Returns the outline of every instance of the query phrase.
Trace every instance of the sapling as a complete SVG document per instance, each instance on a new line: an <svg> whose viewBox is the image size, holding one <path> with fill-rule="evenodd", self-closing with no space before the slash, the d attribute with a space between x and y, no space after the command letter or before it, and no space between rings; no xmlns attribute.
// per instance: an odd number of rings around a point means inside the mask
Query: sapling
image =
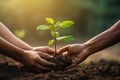
<svg viewBox="0 0 120 80"><path fill-rule="evenodd" d="M73 21L69 20L64 21L60 22L59 21L55 22L54 19L50 18L46 18L46 20L48 24L49 25L41 25L37 26L37 30L49 30L52 37L52 39L48 41L48 46L50 46L54 44L55 52L54 56L53 54L54 58L50 59L46 59L49 61L56 63L57 67L56 66L55 70L61 70L70 65L72 61L70 61L72 60L66 57L63 57L55 53L58 53L56 52L57 48L57 42L60 41L66 42L74 40L74 37L72 36L60 36L60 33L57 31L60 29L67 28L71 27L74 23Z"/></svg>
<svg viewBox="0 0 120 80"><path fill-rule="evenodd" d="M57 47L56 49L57 45L57 42L60 41L66 42L74 40L74 37L72 36L60 36L60 33L57 31L60 29L67 28L71 27L74 23L73 21L69 20L64 21L60 22L60 21L55 22L54 19L50 18L46 18L46 22L47 20L48 25L41 25L37 26L37 30L49 30L51 35L51 36L54 38L48 41L48 46L50 46L54 44L55 52L56 54Z"/></svg>

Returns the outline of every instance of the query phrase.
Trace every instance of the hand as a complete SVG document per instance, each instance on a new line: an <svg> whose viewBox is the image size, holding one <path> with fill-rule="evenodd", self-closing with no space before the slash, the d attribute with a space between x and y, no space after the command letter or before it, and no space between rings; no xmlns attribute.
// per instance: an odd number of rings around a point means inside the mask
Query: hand
<svg viewBox="0 0 120 80"><path fill-rule="evenodd" d="M55 53L55 50L47 46L41 46L39 47L35 47L34 46L33 51L43 52L44 53L51 54L51 55Z"/></svg>
<svg viewBox="0 0 120 80"><path fill-rule="evenodd" d="M71 60L72 58L72 64L68 67L66 68L69 69L76 66L77 65L84 60L89 56L88 51L85 47L85 44L71 44L73 45L68 45L60 49L59 49L58 53L59 55L68 56ZM63 53L66 52L68 53Z"/></svg>
<svg viewBox="0 0 120 80"><path fill-rule="evenodd" d="M25 53L23 56L24 62L21 62L25 64L24 65L31 67L41 69L39 70L46 71L51 70L52 67L55 67L55 64L47 61L48 60L42 59L45 58L49 58L53 57L49 55L41 52L33 51L24 51Z"/></svg>

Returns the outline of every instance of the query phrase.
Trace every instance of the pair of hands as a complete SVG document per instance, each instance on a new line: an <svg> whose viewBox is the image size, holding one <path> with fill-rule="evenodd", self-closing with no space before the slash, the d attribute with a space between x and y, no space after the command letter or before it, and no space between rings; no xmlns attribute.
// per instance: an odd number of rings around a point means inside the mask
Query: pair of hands
<svg viewBox="0 0 120 80"><path fill-rule="evenodd" d="M48 71L52 69L52 67L55 67L57 65L54 63L48 62L48 61L44 59L48 58L52 58L53 57L52 54L54 54L55 51L53 51L55 50L47 46L43 46L41 47L35 47L31 49L33 50L25 50L24 52L25 54L23 56L24 61L22 61L23 64L30 67L36 68L42 71Z"/></svg>
<svg viewBox="0 0 120 80"><path fill-rule="evenodd" d="M50 58L54 57L50 54L54 54L55 50L49 47L44 46L46 47L36 47L32 49L34 50L26 51L24 52L28 53L24 56L25 58L26 59L24 64L26 64L28 66L32 66L37 68L41 70L45 70L43 71L48 70L46 71L53 69L51 68L56 66L56 64L54 63L49 62L46 60L42 58ZM84 44L71 44L73 45L68 45L63 47L60 49L59 49L57 54L65 56L68 56L71 60L72 58L72 63L67 69L74 67L84 60L89 56L88 51L85 49ZM64 53L65 52L67 53Z"/></svg>

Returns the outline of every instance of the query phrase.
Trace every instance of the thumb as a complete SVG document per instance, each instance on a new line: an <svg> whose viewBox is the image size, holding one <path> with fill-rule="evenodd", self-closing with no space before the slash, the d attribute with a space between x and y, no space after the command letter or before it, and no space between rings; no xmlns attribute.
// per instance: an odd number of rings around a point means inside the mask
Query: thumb
<svg viewBox="0 0 120 80"><path fill-rule="evenodd" d="M59 54L57 55L63 54L61 53L65 52L69 50L69 46L64 46L66 47L61 47L63 48L59 49L57 53Z"/></svg>

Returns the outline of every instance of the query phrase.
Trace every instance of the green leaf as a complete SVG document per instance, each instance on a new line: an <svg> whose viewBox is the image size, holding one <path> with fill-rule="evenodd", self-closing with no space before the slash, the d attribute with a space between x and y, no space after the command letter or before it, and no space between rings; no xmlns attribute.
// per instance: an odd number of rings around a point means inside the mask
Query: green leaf
<svg viewBox="0 0 120 80"><path fill-rule="evenodd" d="M40 25L39 27L38 25L36 29L39 30L49 30L51 28L47 25Z"/></svg>
<svg viewBox="0 0 120 80"><path fill-rule="evenodd" d="M14 32L17 37L21 38L21 39L25 37L26 31L23 29L19 30L15 30L15 32Z"/></svg>
<svg viewBox="0 0 120 80"><path fill-rule="evenodd" d="M68 42L76 39L72 36L61 36L63 37L58 37L57 40L59 41Z"/></svg>
<svg viewBox="0 0 120 80"><path fill-rule="evenodd" d="M60 28L66 28L70 27L75 23L72 21L63 21L60 26Z"/></svg>
<svg viewBox="0 0 120 80"><path fill-rule="evenodd" d="M48 42L48 46L49 46L53 45L54 41L55 40L49 40Z"/></svg>
<svg viewBox="0 0 120 80"><path fill-rule="evenodd" d="M55 25L55 26L59 27L60 26L62 22L57 21Z"/></svg>
<svg viewBox="0 0 120 80"><path fill-rule="evenodd" d="M51 18L46 18L46 21L50 24L54 24L54 20Z"/></svg>
<svg viewBox="0 0 120 80"><path fill-rule="evenodd" d="M59 37L60 36L59 32L51 31L51 35L54 37Z"/></svg>

